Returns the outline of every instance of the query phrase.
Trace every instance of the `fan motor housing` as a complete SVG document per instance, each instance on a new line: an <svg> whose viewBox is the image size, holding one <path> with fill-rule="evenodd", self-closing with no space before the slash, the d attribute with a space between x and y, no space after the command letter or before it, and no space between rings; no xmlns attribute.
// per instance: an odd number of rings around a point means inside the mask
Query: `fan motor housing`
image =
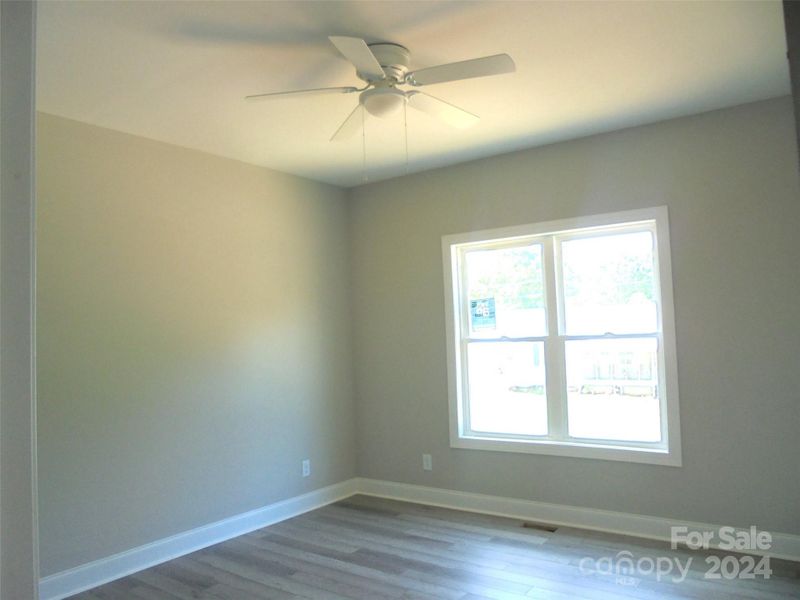
<svg viewBox="0 0 800 600"><path fill-rule="evenodd" d="M410 53L408 49L397 44L389 43L377 43L368 45L370 49L385 72L388 77L393 79L397 82L403 82L409 69L410 57Z"/></svg>

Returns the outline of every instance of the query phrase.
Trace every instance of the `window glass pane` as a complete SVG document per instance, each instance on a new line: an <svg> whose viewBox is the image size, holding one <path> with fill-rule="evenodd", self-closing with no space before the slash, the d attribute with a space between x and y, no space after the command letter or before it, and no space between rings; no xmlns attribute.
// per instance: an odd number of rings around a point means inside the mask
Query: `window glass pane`
<svg viewBox="0 0 800 600"><path fill-rule="evenodd" d="M653 332L657 331L657 317L656 292L652 232L641 232L607 235L564 241L561 245L563 276L566 333L570 335L616 333Z"/></svg>
<svg viewBox="0 0 800 600"><path fill-rule="evenodd" d="M473 431L495 433L541 435L547 434L547 406L545 390L544 344L540 342L473 342L468 345L468 371L470 406L470 424Z"/></svg>
<svg viewBox="0 0 800 600"><path fill-rule="evenodd" d="M486 338L540 336L546 335L546 323L542 261L542 246L537 244L517 247L487 250L474 250L466 253L466 288L468 299L470 337Z"/></svg>
<svg viewBox="0 0 800 600"><path fill-rule="evenodd" d="M566 366L568 397L568 423L569 435L574 437L628 441L640 441L657 442L661 440L657 360L657 340L653 338L635 338L637 339L577 340L566 342Z"/></svg>

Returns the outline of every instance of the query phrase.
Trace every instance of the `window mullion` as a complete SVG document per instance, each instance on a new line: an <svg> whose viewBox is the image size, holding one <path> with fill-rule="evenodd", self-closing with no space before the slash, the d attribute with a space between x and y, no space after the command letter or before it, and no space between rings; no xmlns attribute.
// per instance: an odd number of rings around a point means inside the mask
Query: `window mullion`
<svg viewBox="0 0 800 600"><path fill-rule="evenodd" d="M566 420L566 405L564 371L564 341L560 334L560 315L559 294L557 282L558 277L553 236L547 236L543 241L543 264L545 283L547 326L548 337L545 346L546 385L548 414L548 433L550 438L561 440L566 439L567 435Z"/></svg>

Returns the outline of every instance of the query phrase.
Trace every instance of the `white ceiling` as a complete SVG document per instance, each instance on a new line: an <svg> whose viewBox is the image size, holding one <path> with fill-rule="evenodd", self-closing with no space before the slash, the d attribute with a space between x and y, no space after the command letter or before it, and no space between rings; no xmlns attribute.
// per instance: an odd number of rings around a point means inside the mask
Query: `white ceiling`
<svg viewBox="0 0 800 600"><path fill-rule="evenodd" d="M45 1L38 4L38 108L42 111L343 186L357 185L363 181L364 156L362 141L366 143L366 175L370 181L567 139L788 94L790 90L781 2L230 2L131 2ZM357 103L356 94L290 98L260 103L243 102L244 95L301 88L360 84L352 68L327 41L328 34L399 43L412 50L412 69L507 51L516 60L517 73L429 86L424 91L481 116L480 122L469 130L453 130L422 113L408 110L408 166L402 116L389 120L368 119L364 138L332 143L329 138Z"/></svg>

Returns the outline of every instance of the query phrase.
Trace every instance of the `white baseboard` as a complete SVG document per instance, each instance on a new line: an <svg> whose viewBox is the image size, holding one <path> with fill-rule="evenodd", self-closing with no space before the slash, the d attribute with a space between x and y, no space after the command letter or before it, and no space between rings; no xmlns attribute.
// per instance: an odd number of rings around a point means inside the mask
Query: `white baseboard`
<svg viewBox="0 0 800 600"><path fill-rule="evenodd" d="M40 600L58 600L178 557L290 518L350 496L357 492L355 478L291 498L160 540L71 569L48 576L40 580L39 590Z"/></svg>
<svg viewBox="0 0 800 600"><path fill-rule="evenodd" d="M666 541L670 541L671 527L685 526L691 531L718 532L721 525L703 523L572 506L472 493L386 481L358 478L356 486L359 492L363 494L461 510L501 516L567 527L571 527ZM772 557L796 561L800 561L800 535L771 532L772 546L767 552L747 551L753 554L766 554ZM716 547L712 539L711 547Z"/></svg>
<svg viewBox="0 0 800 600"><path fill-rule="evenodd" d="M546 503L363 478L355 478L176 535L40 579L40 600L59 600L147 568L321 507L358 493L430 505L570 527L669 541L671 526L684 526L693 531L718 531L719 525L707 524L573 506ZM771 532L774 541L768 555L800 562L800 536Z"/></svg>

